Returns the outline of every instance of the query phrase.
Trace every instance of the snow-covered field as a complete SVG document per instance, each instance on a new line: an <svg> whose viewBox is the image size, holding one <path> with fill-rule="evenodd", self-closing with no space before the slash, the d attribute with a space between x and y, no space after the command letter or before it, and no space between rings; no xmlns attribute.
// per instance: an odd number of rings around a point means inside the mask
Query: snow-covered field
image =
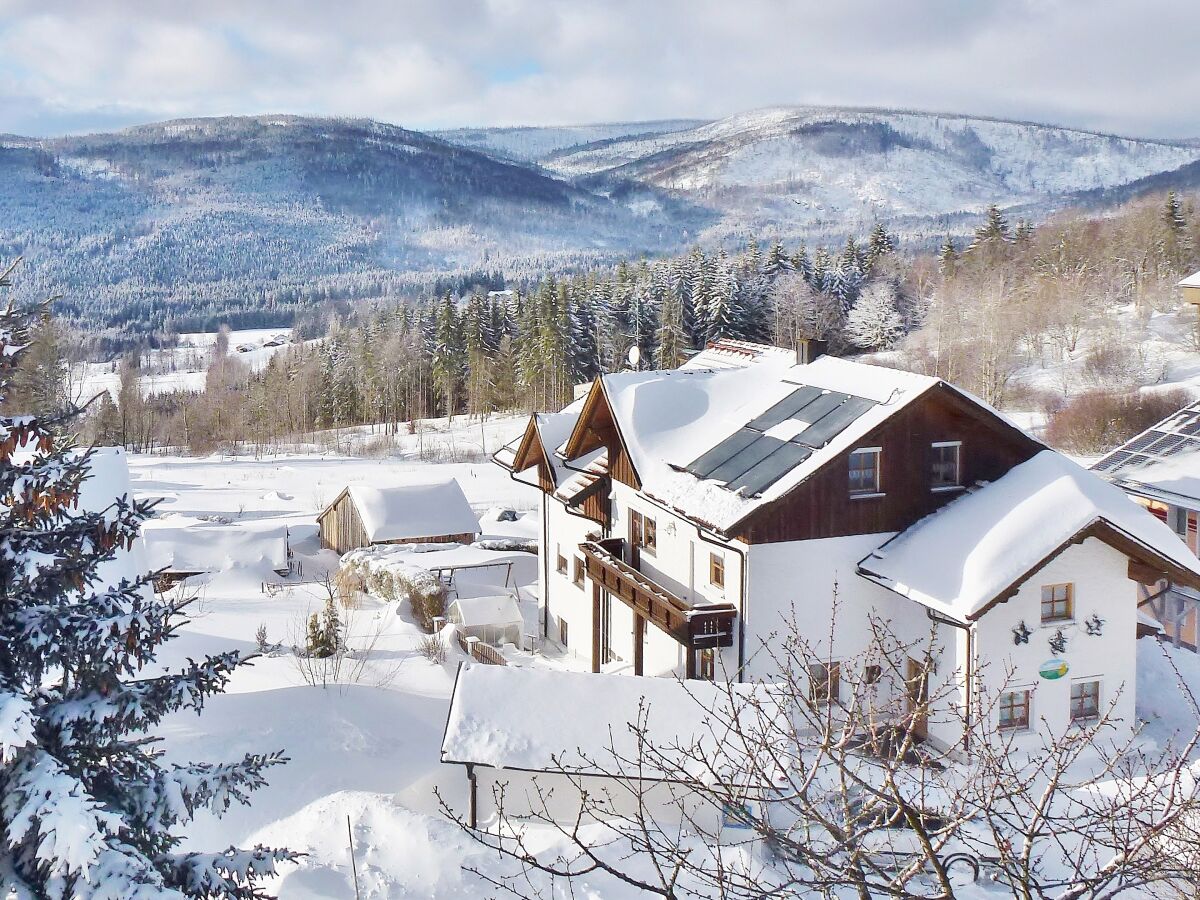
<svg viewBox="0 0 1200 900"><path fill-rule="evenodd" d="M204 389L208 357L217 337L216 332L180 333L178 344L173 347L147 351L138 380L143 396L179 391L199 392ZM230 332L230 355L243 363L252 371L261 371L276 353L291 343L290 330L285 328L249 329ZM118 370L119 362L84 363L74 372L74 392L79 400L86 400L107 389L116 399L120 381Z"/></svg>

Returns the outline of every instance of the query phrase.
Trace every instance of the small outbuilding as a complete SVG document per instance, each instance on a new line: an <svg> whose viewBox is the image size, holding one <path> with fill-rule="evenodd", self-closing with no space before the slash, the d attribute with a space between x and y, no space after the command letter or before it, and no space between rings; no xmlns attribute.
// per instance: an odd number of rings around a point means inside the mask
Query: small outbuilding
<svg viewBox="0 0 1200 900"><path fill-rule="evenodd" d="M416 481L383 488L362 484L353 484L346 487L318 517L322 547L332 549L341 554L356 548L380 544L425 543L471 543L479 532L478 520L456 479L436 481Z"/></svg>
<svg viewBox="0 0 1200 900"><path fill-rule="evenodd" d="M447 620L458 627L459 632L468 637L472 636L495 647L510 644L520 647L524 623L518 603L512 593L491 596L471 597L460 597L452 601L447 610Z"/></svg>

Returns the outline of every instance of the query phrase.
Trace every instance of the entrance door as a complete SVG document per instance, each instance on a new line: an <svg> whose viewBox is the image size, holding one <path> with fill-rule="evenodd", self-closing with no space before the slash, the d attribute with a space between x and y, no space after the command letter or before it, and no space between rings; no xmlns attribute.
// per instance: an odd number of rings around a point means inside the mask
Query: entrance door
<svg viewBox="0 0 1200 900"><path fill-rule="evenodd" d="M927 736L928 712L927 707L929 696L928 671L924 663L908 657L906 664L906 680L907 710L912 720L912 730L915 736L922 738Z"/></svg>

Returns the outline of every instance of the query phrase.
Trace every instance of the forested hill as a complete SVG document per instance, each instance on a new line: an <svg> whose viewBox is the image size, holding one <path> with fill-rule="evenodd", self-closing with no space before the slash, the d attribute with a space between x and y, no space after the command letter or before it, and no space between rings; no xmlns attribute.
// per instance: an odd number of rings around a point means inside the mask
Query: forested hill
<svg viewBox="0 0 1200 900"><path fill-rule="evenodd" d="M990 202L1034 221L1060 206L1126 198L1139 184L1160 191L1181 179L1191 183L1200 148L1186 143L1131 139L1026 123L906 112L788 107L738 115L717 122L671 121L549 128L464 129L432 135L365 120L319 119L283 115L174 121L108 134L52 139L0 138L0 258L25 257L14 294L19 301L60 294L59 313L96 333L288 325L297 312L328 300L417 296L530 283L551 272L576 271L624 257L685 252L693 245L734 251L752 238L835 247L883 221L902 245L935 247L947 232L969 234Z"/></svg>

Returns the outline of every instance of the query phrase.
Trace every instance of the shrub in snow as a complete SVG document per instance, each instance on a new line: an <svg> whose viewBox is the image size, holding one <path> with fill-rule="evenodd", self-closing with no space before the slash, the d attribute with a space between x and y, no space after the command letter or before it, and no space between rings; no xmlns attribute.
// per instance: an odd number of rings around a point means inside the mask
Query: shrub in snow
<svg viewBox="0 0 1200 900"><path fill-rule="evenodd" d="M419 654L433 664L442 664L446 662L448 653L447 645L440 634L431 634L421 638L417 647Z"/></svg>
<svg viewBox="0 0 1200 900"><path fill-rule="evenodd" d="M0 422L0 645L5 648L0 675L0 869L40 899L262 897L257 882L294 854L265 848L208 853L182 852L180 828L202 809L221 815L233 801L245 803L251 791L265 784L264 770L284 761L280 753L252 754L229 764L163 765L151 734L167 714L184 709L201 710L206 698L222 691L242 659L236 651L189 663L182 671L148 675L159 649L180 624L179 607L154 594L146 574L112 575L136 540L148 505L122 497L101 511L76 507L82 484L92 473L95 454L78 452L60 435L77 413L71 410L51 422L37 417L5 415ZM28 338L29 313L0 311L0 396L7 397Z"/></svg>
<svg viewBox="0 0 1200 900"><path fill-rule="evenodd" d="M409 561L414 549L406 545L380 545L352 550L342 558L342 567L356 573L368 591L388 601L408 602L418 622L428 631L432 631L435 618L445 615L447 589L437 576L428 570Z"/></svg>
<svg viewBox="0 0 1200 900"><path fill-rule="evenodd" d="M327 599L323 610L319 613L314 613L309 617L305 650L307 656L322 659L332 657L342 649L345 645L343 628L336 605L332 596Z"/></svg>
<svg viewBox="0 0 1200 900"><path fill-rule="evenodd" d="M267 627L265 623L261 623L258 627L255 634L255 641L257 648L260 653L267 653L270 648L268 637Z"/></svg>

